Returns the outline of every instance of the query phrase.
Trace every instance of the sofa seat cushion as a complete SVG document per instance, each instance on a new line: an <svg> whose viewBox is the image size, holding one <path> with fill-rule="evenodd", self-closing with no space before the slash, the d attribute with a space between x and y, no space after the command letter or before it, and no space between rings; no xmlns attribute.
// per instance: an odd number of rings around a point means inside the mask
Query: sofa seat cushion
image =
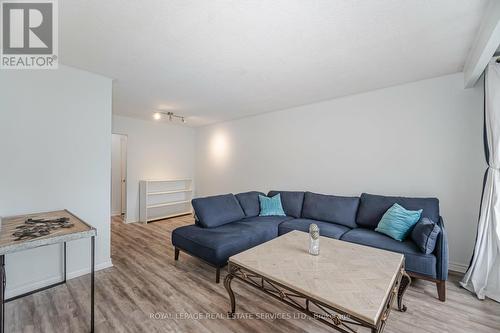
<svg viewBox="0 0 500 333"><path fill-rule="evenodd" d="M302 217L305 218L340 224L352 228L356 228L356 215L359 203L359 197L348 197L329 195L318 194L310 192L305 192L304 201L302 212Z"/></svg>
<svg viewBox="0 0 500 333"><path fill-rule="evenodd" d="M224 195L220 195L193 199L192 203L199 225L206 228L217 227L229 223L243 219L245 214L234 194L226 194Z"/></svg>
<svg viewBox="0 0 500 333"><path fill-rule="evenodd" d="M408 210L416 210L423 209L421 217L426 217L435 222L439 220L439 202L437 198L416 198L400 197L375 195L363 193L360 198L360 202L356 220L357 224L362 227L371 229L375 229L386 211L396 203Z"/></svg>
<svg viewBox="0 0 500 333"><path fill-rule="evenodd" d="M320 236L324 236L332 238L339 239L343 234L347 232L352 229L345 226L329 222L326 222L309 219L291 219L293 220L286 221L280 224L279 227L278 234L282 235L294 230L297 230L305 232L309 232L309 225L313 223L318 225L320 232Z"/></svg>
<svg viewBox="0 0 500 333"><path fill-rule="evenodd" d="M270 191L268 194L269 197L273 197L279 193L281 198L282 206L287 216L291 216L296 218L300 218L304 199L304 192L294 191Z"/></svg>
<svg viewBox="0 0 500 333"><path fill-rule="evenodd" d="M405 254L405 265L407 271L421 274L429 276L436 277L436 257L432 254L426 254L422 253L414 242L409 239L402 242L393 239L385 235L372 230L360 228L356 228L349 231L342 235L341 240L363 245L374 247L394 252Z"/></svg>
<svg viewBox="0 0 500 333"><path fill-rule="evenodd" d="M253 191L249 191L251 192L247 192L236 194L236 197L241 206L242 207L246 217L251 217L258 216L260 211L260 205L258 196L260 195L265 196L265 194L261 192Z"/></svg>
<svg viewBox="0 0 500 333"><path fill-rule="evenodd" d="M283 222L293 219L292 217L286 216L258 216L256 217L246 218L240 221L236 222L238 224L243 226L247 226L253 228L259 233L269 233L265 238L269 240L278 237L278 231L279 225Z"/></svg>
<svg viewBox="0 0 500 333"><path fill-rule="evenodd" d="M277 237L278 233L278 224L288 217L266 217L265 221L257 218L250 218L220 226L216 228L205 228L195 225L184 226L175 229L172 233L172 243L173 245L214 265L219 266L225 264L229 257Z"/></svg>

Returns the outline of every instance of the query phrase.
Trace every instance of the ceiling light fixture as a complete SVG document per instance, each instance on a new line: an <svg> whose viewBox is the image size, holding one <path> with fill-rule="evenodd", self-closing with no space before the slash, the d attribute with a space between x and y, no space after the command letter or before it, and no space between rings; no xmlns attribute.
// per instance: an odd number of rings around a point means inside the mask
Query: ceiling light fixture
<svg viewBox="0 0 500 333"><path fill-rule="evenodd" d="M162 116L167 116L169 120L169 121L173 121L175 119L179 119L182 123L186 123L186 120L184 116L180 116L175 114L172 112L156 112L153 114L153 118L156 120L160 120L164 117Z"/></svg>

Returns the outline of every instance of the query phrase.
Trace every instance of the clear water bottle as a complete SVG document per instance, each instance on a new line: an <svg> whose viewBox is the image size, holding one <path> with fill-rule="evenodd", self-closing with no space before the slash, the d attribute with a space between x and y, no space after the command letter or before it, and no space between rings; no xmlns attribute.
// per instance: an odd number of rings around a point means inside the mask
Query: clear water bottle
<svg viewBox="0 0 500 333"><path fill-rule="evenodd" d="M319 227L315 224L311 224L309 227L309 253L313 255L319 255Z"/></svg>

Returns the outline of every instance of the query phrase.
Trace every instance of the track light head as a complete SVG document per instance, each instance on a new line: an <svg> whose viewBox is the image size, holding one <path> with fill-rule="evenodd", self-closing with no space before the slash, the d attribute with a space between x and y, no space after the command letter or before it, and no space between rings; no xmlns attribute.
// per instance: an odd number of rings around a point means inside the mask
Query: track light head
<svg viewBox="0 0 500 333"><path fill-rule="evenodd" d="M163 119L165 115L166 116L167 116L169 121L173 121L175 117L176 118L179 119L182 123L186 123L187 122L184 116L181 116L169 111L170 112L163 112L159 111L161 112L156 112L153 114L153 118L158 121Z"/></svg>

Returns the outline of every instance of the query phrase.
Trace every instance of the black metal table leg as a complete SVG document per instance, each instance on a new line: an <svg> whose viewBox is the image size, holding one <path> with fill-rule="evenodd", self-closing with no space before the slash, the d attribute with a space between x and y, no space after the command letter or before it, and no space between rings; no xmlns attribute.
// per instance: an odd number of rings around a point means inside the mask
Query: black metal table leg
<svg viewBox="0 0 500 333"><path fill-rule="evenodd" d="M63 251L63 264L64 262L63 268L63 272L64 274L63 279L63 283L66 283L67 279L67 272L66 259L67 253L66 248L67 250L66 243L67 242L64 242Z"/></svg>
<svg viewBox="0 0 500 333"><path fill-rule="evenodd" d="M0 279L1 283L0 292L0 301L1 305L0 314L0 333L4 333L5 325L5 301L4 303L5 297L6 278L5 271L5 256L1 254L0 259L0 275L1 275Z"/></svg>
<svg viewBox="0 0 500 333"><path fill-rule="evenodd" d="M93 333L94 331L94 285L95 265L95 236L92 236L91 239L91 319L90 332Z"/></svg>

